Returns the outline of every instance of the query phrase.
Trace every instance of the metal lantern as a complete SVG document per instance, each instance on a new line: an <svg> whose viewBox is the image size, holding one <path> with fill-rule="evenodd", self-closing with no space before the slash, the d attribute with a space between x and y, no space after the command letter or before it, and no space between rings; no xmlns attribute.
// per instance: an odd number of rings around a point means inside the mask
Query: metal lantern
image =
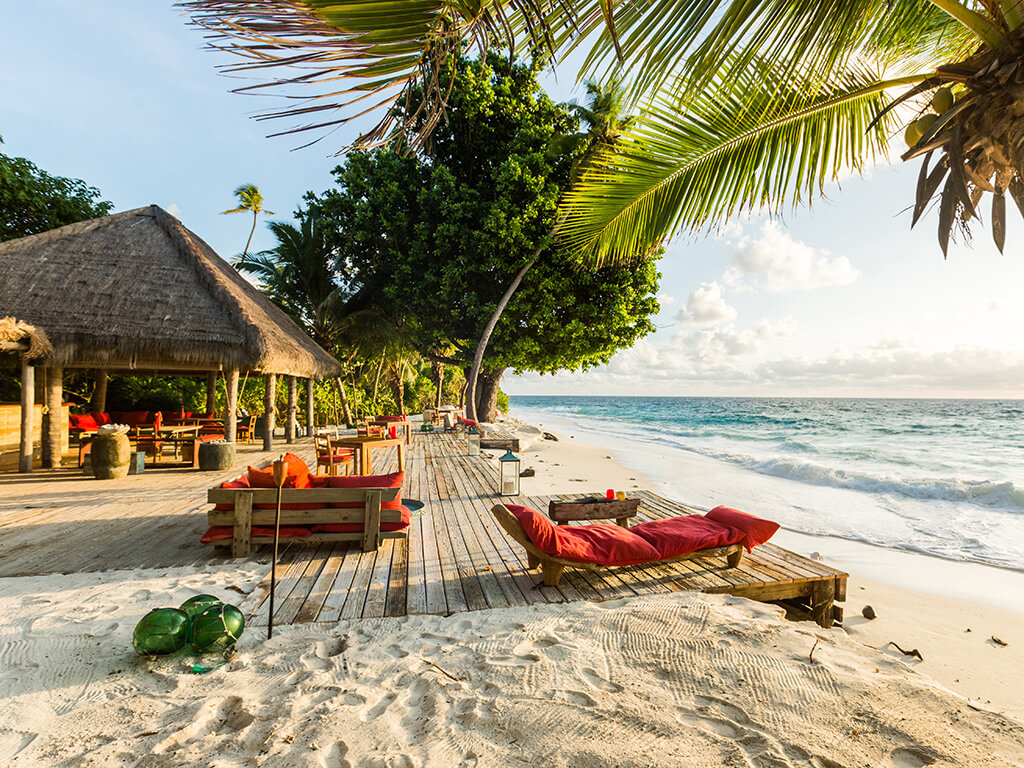
<svg viewBox="0 0 1024 768"><path fill-rule="evenodd" d="M467 455L472 456L479 456L481 447L481 436L478 430L471 427L467 432L466 436L467 444Z"/></svg>
<svg viewBox="0 0 1024 768"><path fill-rule="evenodd" d="M500 467L500 472L499 495L504 496L516 496L520 495L520 459L515 456L511 451L509 451L499 459Z"/></svg>

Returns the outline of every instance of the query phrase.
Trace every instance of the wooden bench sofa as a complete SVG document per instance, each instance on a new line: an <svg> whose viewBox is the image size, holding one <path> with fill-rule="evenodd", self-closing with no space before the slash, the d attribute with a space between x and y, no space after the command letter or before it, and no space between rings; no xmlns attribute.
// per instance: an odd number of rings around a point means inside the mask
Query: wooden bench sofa
<svg viewBox="0 0 1024 768"><path fill-rule="evenodd" d="M294 488L296 478L290 475L282 492L281 539L306 543L339 542L360 542L363 552L378 549L382 539L404 537L411 520L411 512L400 504L404 472L375 476L327 476L307 475L308 483L302 478ZM208 490L207 501L215 506L208 512L209 528L201 539L202 543L230 549L232 557L249 557L254 545L273 543L277 489L272 487L255 487L248 479L261 471L250 468L248 474ZM294 461L302 462L292 454Z"/></svg>

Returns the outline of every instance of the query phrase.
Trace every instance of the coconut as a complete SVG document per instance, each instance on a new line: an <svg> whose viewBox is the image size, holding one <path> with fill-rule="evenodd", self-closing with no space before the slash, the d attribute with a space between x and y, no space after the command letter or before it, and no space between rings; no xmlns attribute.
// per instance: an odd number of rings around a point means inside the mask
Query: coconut
<svg viewBox="0 0 1024 768"><path fill-rule="evenodd" d="M940 115L952 108L954 101L954 96L952 90L947 87L941 87L934 93L931 104L933 110Z"/></svg>

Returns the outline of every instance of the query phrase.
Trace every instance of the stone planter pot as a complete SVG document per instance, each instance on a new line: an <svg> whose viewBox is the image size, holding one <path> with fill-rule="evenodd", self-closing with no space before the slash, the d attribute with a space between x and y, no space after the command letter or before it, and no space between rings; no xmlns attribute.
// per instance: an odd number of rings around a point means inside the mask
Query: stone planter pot
<svg viewBox="0 0 1024 768"><path fill-rule="evenodd" d="M92 437L90 453L93 476L98 479L117 479L127 477L131 460L132 448L126 433L112 434L98 433Z"/></svg>
<svg viewBox="0 0 1024 768"><path fill-rule="evenodd" d="M200 470L207 471L216 471L229 469L234 465L236 444L232 442L218 443L209 442L200 444L198 461Z"/></svg>

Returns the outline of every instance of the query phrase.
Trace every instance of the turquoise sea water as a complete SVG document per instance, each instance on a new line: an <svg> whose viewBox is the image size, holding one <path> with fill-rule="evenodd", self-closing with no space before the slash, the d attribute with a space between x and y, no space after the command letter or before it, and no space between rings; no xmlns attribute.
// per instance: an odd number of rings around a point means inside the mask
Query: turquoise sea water
<svg viewBox="0 0 1024 768"><path fill-rule="evenodd" d="M632 466L658 478L686 503L744 503L793 530L858 539L881 545L1024 569L1024 401L843 399L572 397L513 396L511 414L530 422L571 429L578 438L632 455ZM656 451L658 461L644 461Z"/></svg>

